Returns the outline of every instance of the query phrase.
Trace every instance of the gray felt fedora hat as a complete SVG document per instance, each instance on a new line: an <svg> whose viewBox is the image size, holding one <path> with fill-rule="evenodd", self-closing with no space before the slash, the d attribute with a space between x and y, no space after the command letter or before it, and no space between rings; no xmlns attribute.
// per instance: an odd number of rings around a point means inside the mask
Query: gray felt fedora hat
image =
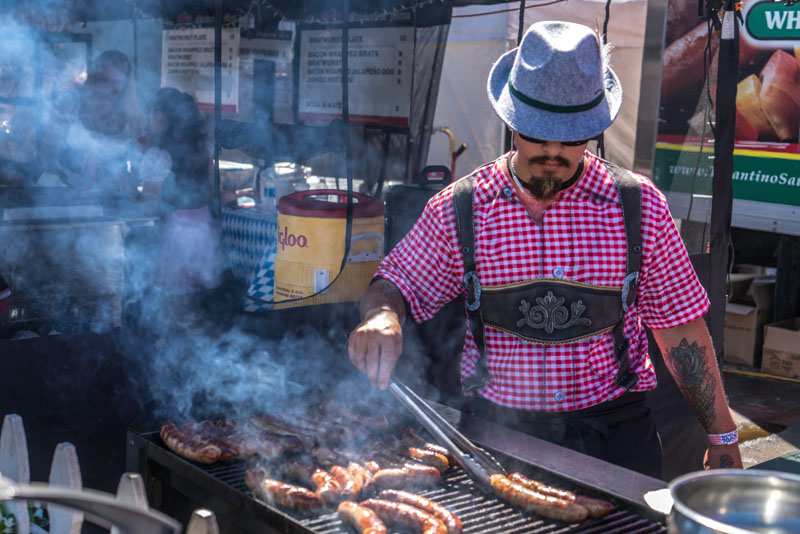
<svg viewBox="0 0 800 534"><path fill-rule="evenodd" d="M610 67L604 67L600 42L595 32L583 25L559 21L542 21L534 24L527 30L519 46L501 56L492 67L487 84L489 98L497 114L511 129L533 138L556 141L576 141L596 137L611 125L619 112L622 99L622 89L618 78Z"/></svg>

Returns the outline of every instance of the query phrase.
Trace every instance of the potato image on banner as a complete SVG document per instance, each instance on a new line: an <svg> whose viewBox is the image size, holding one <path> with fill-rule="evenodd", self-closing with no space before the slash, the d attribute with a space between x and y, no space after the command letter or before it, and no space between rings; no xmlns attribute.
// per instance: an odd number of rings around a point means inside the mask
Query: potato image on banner
<svg viewBox="0 0 800 534"><path fill-rule="evenodd" d="M736 125L737 139L746 140L757 140L761 135L771 136L775 134L763 110L760 97L762 86L760 79L754 73L738 83L736 100L737 120Z"/></svg>
<svg viewBox="0 0 800 534"><path fill-rule="evenodd" d="M798 137L798 125L800 121L800 64L795 57L782 50L778 50L773 53L761 74L762 84L760 95L761 105L767 118L774 129L779 141L797 142Z"/></svg>

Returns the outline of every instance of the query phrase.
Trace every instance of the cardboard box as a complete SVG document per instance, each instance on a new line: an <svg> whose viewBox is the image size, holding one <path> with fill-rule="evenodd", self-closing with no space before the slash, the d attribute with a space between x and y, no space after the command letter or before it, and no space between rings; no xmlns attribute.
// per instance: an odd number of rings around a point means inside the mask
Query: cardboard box
<svg viewBox="0 0 800 534"><path fill-rule="evenodd" d="M765 329L765 336L763 350L763 359L762 370L767 373L779 376L800 379L800 318L794 318L767 325Z"/></svg>
<svg viewBox="0 0 800 534"><path fill-rule="evenodd" d="M769 310L743 304L727 303L724 325L724 353L723 358L726 362L758 368L761 364L761 354L763 335L763 325L769 321Z"/></svg>
<svg viewBox="0 0 800 534"><path fill-rule="evenodd" d="M757 274L749 273L731 273L727 275L727 293L729 302L742 302L740 301L752 302L748 294L751 284L758 276Z"/></svg>
<svg viewBox="0 0 800 534"><path fill-rule="evenodd" d="M772 277L759 277L752 281L748 290L747 294L753 301L758 309L763 310L771 310L773 304L776 281L776 278Z"/></svg>

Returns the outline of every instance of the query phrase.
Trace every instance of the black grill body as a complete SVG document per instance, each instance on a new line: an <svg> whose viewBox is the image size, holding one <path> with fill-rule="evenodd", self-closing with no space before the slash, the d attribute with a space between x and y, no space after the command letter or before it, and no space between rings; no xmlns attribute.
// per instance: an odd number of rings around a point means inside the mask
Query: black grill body
<svg viewBox="0 0 800 534"><path fill-rule="evenodd" d="M304 515L284 511L256 500L244 483L245 463L240 461L209 466L198 465L181 458L164 447L157 432L144 434L128 433L128 470L141 472L146 482L151 505L185 523L193 509L204 507L216 512L223 534L305 533L328 534L348 534L353 532L339 520L334 512L311 515ZM444 505L462 518L465 534L500 533L504 534L581 532L586 533L621 533L632 534L667 533L663 517L655 512L613 499L618 508L614 513L600 520L589 520L579 524L567 524L523 513L493 496L483 493L460 468L451 468L446 474L441 485L434 489L418 493ZM583 488L529 465L519 465L519 461L500 457L504 464L541 480L567 489L578 490L583 494L610 498L597 488Z"/></svg>

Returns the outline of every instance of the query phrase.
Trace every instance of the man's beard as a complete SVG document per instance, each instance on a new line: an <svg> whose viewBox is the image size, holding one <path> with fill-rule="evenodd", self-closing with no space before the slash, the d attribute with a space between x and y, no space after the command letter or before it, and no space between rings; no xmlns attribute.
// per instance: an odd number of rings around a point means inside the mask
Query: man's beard
<svg viewBox="0 0 800 534"><path fill-rule="evenodd" d="M536 198L540 200L551 200L556 197L561 188L562 181L559 179L551 175L552 176L536 177L532 177L530 182L520 181L525 189Z"/></svg>
<svg viewBox="0 0 800 534"><path fill-rule="evenodd" d="M536 198L540 200L546 201L554 199L561 190L563 183L567 180L559 178L553 173L546 173L542 176L532 176L530 181L526 181L520 180L524 188ZM568 169L571 163L566 159L560 156L552 158L543 156L528 159L529 166L537 164L555 163L560 166Z"/></svg>

